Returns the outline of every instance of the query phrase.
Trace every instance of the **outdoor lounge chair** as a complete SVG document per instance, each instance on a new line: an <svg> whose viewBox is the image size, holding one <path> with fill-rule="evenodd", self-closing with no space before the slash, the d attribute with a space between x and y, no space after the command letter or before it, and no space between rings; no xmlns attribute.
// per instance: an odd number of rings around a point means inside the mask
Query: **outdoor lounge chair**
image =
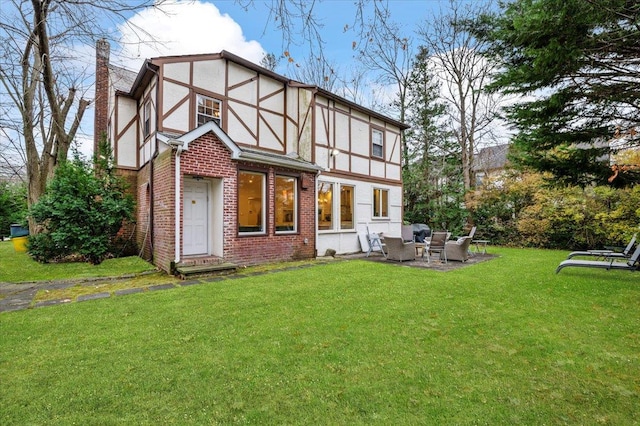
<svg viewBox="0 0 640 426"><path fill-rule="evenodd" d="M404 242L401 237L392 237L386 236L384 239L387 251L387 259L389 260L404 261L415 260L416 255L415 242Z"/></svg>
<svg viewBox="0 0 640 426"><path fill-rule="evenodd" d="M573 259L568 259L561 262L556 270L556 274L562 269L566 267L577 267L598 268L610 270L612 269L621 270L627 270L634 271L638 269L640 265L640 244L636 249L629 259L626 262L618 261L614 258L610 258L609 260L601 261L597 261Z"/></svg>
<svg viewBox="0 0 640 426"><path fill-rule="evenodd" d="M445 245L445 251L446 259L449 260L464 261L468 260L469 254L469 248L473 237L467 236L462 237L454 241L447 241Z"/></svg>
<svg viewBox="0 0 640 426"><path fill-rule="evenodd" d="M577 251L571 252L566 259L570 259L576 256L593 256L606 259L611 258L625 259L629 257L634 245L636 240L637 234L634 234L629 243L622 252L616 252L612 250L597 250Z"/></svg>

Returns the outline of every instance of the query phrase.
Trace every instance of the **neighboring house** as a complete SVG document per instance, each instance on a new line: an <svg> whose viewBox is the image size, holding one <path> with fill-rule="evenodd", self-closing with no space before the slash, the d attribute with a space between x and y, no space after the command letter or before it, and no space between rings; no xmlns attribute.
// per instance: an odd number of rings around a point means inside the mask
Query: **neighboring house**
<svg viewBox="0 0 640 426"><path fill-rule="evenodd" d="M128 178L137 200L135 236L141 253L167 272L180 265L213 263L222 261L245 265L325 255L327 248L342 253L361 251L358 234L365 232L367 224L374 231L400 235L402 217L401 134L408 126L316 87L293 81L225 51L215 54L163 57L146 60L138 74L109 65L109 43L100 40L97 45L95 141L104 131L111 144L119 171Z"/></svg>
<svg viewBox="0 0 640 426"><path fill-rule="evenodd" d="M485 178L498 176L506 168L508 161L509 144L503 144L499 145L482 148L479 153L474 156L473 172L474 172L477 187L481 187Z"/></svg>

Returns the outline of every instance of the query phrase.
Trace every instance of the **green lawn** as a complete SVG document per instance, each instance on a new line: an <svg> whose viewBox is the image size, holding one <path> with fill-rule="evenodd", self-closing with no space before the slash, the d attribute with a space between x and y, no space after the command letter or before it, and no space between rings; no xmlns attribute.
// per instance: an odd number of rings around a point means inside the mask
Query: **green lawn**
<svg viewBox="0 0 640 426"><path fill-rule="evenodd" d="M0 424L279 424L637 424L640 413L640 273L567 268L555 276L554 269L566 252L491 248L500 258L447 273L358 260L334 262L309 268L92 301L0 314Z"/></svg>
<svg viewBox="0 0 640 426"><path fill-rule="evenodd" d="M45 281L67 279L72 278L76 279L119 276L151 271L155 269L152 265L136 256L114 259L108 259L99 265L92 265L88 263L64 263L42 264L35 261L26 253L19 253L15 251L11 241L0 242L0 282L11 282L15 283L37 281Z"/></svg>

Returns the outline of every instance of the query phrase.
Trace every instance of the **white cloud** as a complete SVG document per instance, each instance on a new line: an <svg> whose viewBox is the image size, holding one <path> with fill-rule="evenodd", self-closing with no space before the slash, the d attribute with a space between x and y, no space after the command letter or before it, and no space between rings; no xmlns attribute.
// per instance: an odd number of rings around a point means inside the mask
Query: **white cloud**
<svg viewBox="0 0 640 426"><path fill-rule="evenodd" d="M136 14L125 23L119 26L121 50L112 55L112 61L133 69L138 69L144 59L162 56L215 53L225 50L256 63L266 54L260 43L254 40L247 41L240 26L227 14L222 15L215 5L197 0L193 1L176 0L171 2L163 3L161 9L154 8L146 9Z"/></svg>

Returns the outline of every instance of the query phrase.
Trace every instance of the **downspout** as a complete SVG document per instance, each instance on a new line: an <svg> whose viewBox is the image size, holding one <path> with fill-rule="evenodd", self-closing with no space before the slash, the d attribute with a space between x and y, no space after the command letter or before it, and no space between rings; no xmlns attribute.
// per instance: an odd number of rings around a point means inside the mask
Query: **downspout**
<svg viewBox="0 0 640 426"><path fill-rule="evenodd" d="M314 225L315 232L314 245L314 249L315 257L318 257L318 253L317 249L319 238L319 229L318 216L315 212L317 211L318 205L318 184L321 173L321 170L317 170L316 175L316 179L315 179L313 191L314 191L314 214L313 214L315 226Z"/></svg>
<svg viewBox="0 0 640 426"><path fill-rule="evenodd" d="M175 165L174 206L175 227L174 232L175 237L174 244L175 248L174 261L174 265L177 265L180 261L181 251L180 253L181 231L181 162L180 160L183 149L183 141L171 140L168 142L172 147L176 148L175 155L176 160Z"/></svg>
<svg viewBox="0 0 640 426"><path fill-rule="evenodd" d="M151 67L149 65L149 61L145 61L145 68L155 74L156 78L156 104L154 109L155 111L155 128L156 130L154 152L150 160L149 179L149 221L150 251L151 260L154 261L154 201L155 197L154 190L154 164L155 160L159 154L159 143L157 134L159 114L158 109L158 105L160 82L159 73Z"/></svg>

